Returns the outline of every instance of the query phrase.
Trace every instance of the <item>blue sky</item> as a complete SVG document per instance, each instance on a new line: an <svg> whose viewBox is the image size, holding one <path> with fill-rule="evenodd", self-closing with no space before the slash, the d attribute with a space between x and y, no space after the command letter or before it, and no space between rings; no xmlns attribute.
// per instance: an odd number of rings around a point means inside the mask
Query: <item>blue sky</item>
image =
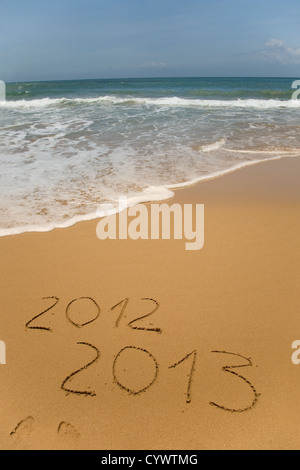
<svg viewBox="0 0 300 470"><path fill-rule="evenodd" d="M89 78L162 77L167 76L273 76L300 77L300 0L295 0L0 0L0 79L7 81L20 81Z"/></svg>

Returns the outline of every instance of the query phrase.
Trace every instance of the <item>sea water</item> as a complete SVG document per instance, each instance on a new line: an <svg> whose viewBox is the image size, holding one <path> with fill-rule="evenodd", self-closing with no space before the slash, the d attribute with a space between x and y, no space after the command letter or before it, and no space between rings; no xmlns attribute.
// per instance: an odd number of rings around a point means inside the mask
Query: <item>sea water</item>
<svg viewBox="0 0 300 470"><path fill-rule="evenodd" d="M263 160L300 155L300 100L291 100L293 79L251 78L166 78L162 79L143 79L64 81L7 84L7 100L0 103L0 236L32 231L46 231L58 227L67 227L79 221L96 218L100 204L118 201L120 196L127 196L130 203L164 199L170 196L172 189Z"/></svg>

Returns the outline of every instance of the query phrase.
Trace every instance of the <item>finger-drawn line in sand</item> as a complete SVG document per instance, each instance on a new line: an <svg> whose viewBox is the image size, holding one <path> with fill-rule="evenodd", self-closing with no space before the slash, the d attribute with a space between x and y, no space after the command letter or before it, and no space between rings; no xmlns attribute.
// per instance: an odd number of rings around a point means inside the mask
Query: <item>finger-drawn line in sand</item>
<svg viewBox="0 0 300 470"><path fill-rule="evenodd" d="M90 297L80 297L80 298L72 300L68 305L66 309L66 316L68 320L70 323L78 328L82 328L87 325L92 323L98 319L100 315L101 311L100 307L99 306L95 300ZM86 300L90 301L96 306L97 312L95 316L90 320L86 322L82 323L78 323L72 320L71 317L71 308L76 302Z"/></svg>
<svg viewBox="0 0 300 470"><path fill-rule="evenodd" d="M129 322L128 325L131 328L135 330L141 331L154 332L159 334L163 333L162 332L161 328L157 328L145 327L134 326L134 324L144 319L149 317L155 313L159 308L160 307L159 303L155 300L151 298L143 298L140 300L145 301L150 301L154 303L155 305L154 309L149 313L148 313ZM115 324L115 327L118 328L123 317L125 318L125 312L128 306L129 300L129 298L125 298L110 309L112 311L118 308L118 307L122 307L121 310L120 314Z"/></svg>
<svg viewBox="0 0 300 470"><path fill-rule="evenodd" d="M63 422L60 423L57 430L58 435L65 438L78 439L81 437L80 434L75 427L71 424L63 421Z"/></svg>
<svg viewBox="0 0 300 470"><path fill-rule="evenodd" d="M38 326L30 326L33 322L39 318L44 315L51 310L57 305L60 300L59 298L55 296L50 296L52 297L43 297L42 300L50 300L48 299L55 300L55 301L52 305L41 313L37 315L28 322L25 327L28 329L35 330L41 330L50 332L54 332L53 331L50 327Z"/></svg>
<svg viewBox="0 0 300 470"><path fill-rule="evenodd" d="M76 371L69 375L63 382L61 386L61 389L67 393L67 395L72 394L80 396L93 397L97 396L95 391L82 391L66 388L66 384L77 375L81 372L85 371L87 369L98 361L100 357L100 351L94 346L88 343L83 342L79 342L76 344L87 346L92 349L96 352L96 357L90 362Z"/></svg>
<svg viewBox="0 0 300 470"><path fill-rule="evenodd" d="M126 309L129 301L129 298L125 298L125 299L121 301L115 305L110 309L112 311L119 307L120 306L122 306L120 314L116 321L115 326L115 328L118 328L122 319L122 318L125 314Z"/></svg>
<svg viewBox="0 0 300 470"><path fill-rule="evenodd" d="M135 395L136 396L148 390L154 385L158 378L159 372L159 365L157 361L153 355L145 349L133 346L128 346L121 349L121 350L117 355L115 358L113 365L113 375L114 381L121 389L126 391L127 392L131 395ZM131 389L124 385L118 380L117 375L117 363L120 357L126 350L134 350L139 351L145 354L154 362L155 368L155 372L153 380L145 387L139 390L135 390Z"/></svg>
<svg viewBox="0 0 300 470"><path fill-rule="evenodd" d="M11 437L18 438L27 438L31 436L34 432L36 427L36 425L35 421L33 417L30 416L23 420L22 420L10 434Z"/></svg>
<svg viewBox="0 0 300 470"><path fill-rule="evenodd" d="M153 310L149 313L138 318L137 318L129 323L128 326L135 330L142 331L154 332L160 334L162 333L162 329L158 328L153 328L141 327L133 326L135 323L139 321L149 317L155 313L159 308L160 307L159 303L155 300L150 298L143 298L140 300L145 301L150 301L156 304Z"/></svg>
<svg viewBox="0 0 300 470"><path fill-rule="evenodd" d="M197 351L195 350L188 354L182 359L173 365L168 368L170 369L174 369L192 356L193 356L193 359L191 368L190 372L188 376L189 377L187 390L186 395L186 403L190 404L192 400L191 392L196 365L197 355Z"/></svg>
<svg viewBox="0 0 300 470"><path fill-rule="evenodd" d="M224 351L212 351L212 353L230 355L244 359L249 363L241 365L233 365L224 366L222 369L223 372L232 374L245 382L251 389L254 395L253 401L251 405L243 409L236 409L228 408L224 406L211 402L210 405L218 408L224 411L235 413L241 413L249 411L254 408L257 403L260 396L261 396L256 390L249 380L237 373L232 370L242 368L249 367L253 367L253 364L251 358L248 358L241 355Z"/></svg>

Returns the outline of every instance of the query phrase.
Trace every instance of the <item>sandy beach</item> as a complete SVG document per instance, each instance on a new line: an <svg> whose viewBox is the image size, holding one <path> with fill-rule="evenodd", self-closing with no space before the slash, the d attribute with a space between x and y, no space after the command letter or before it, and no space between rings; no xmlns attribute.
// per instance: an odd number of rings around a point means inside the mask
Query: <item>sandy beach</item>
<svg viewBox="0 0 300 470"><path fill-rule="evenodd" d="M96 235L97 221L83 222L71 228L44 233L33 233L1 238L1 317L0 340L6 342L8 364L0 366L0 449L291 449L300 447L300 438L298 433L300 406L299 391L300 368L291 363L292 343L300 337L300 243L300 158L286 158L281 160L265 162L177 191L171 202L205 204L205 247L200 251L185 251L183 240L100 241Z"/></svg>

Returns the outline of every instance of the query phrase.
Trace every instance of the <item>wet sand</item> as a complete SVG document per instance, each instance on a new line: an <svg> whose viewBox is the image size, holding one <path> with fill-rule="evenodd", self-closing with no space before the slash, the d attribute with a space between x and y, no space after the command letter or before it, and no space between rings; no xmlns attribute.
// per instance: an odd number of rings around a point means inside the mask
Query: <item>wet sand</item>
<svg viewBox="0 0 300 470"><path fill-rule="evenodd" d="M1 257L1 317L0 340L6 342L8 364L0 366L0 449L300 449L299 424L300 403L299 394L300 367L291 364L292 342L300 337L300 242L300 158L286 158L245 168L219 178L177 191L170 203L205 203L205 247L200 251L185 251L182 240L114 240L100 241L96 236L97 221L80 223L72 228L37 234L33 233L0 239Z"/></svg>

